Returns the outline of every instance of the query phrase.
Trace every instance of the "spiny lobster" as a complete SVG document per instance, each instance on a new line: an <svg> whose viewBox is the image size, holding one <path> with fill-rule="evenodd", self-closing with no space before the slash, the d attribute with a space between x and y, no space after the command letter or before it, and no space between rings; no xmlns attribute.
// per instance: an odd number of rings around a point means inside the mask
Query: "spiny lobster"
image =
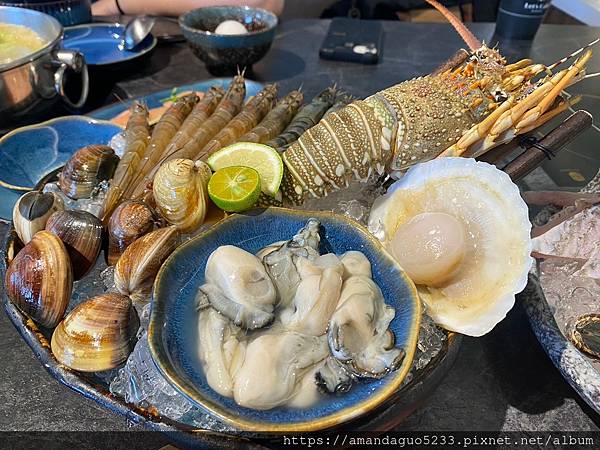
<svg viewBox="0 0 600 450"><path fill-rule="evenodd" d="M494 147L507 142L542 125L565 110L579 99L564 100L561 96L563 89L584 77L586 65L592 54L590 47L594 42L549 66L534 63L528 58L509 65L498 51L483 44L449 11L435 0L426 0L447 18L469 47L470 51L464 51L463 56L436 73L406 81L377 93L364 100L357 100L339 111L327 115L304 134L282 154L286 169L282 186L283 195L294 204L300 204L308 197L322 197L335 190L345 187L353 179L366 180L375 175L398 173L414 164L442 156L464 156L477 157ZM552 73L557 66L577 56L574 63L566 69Z"/></svg>

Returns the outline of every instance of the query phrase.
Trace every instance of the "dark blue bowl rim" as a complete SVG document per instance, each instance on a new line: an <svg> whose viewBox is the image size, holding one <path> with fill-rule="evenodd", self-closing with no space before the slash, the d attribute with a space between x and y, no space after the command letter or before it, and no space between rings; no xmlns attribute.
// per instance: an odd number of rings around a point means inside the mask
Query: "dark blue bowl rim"
<svg viewBox="0 0 600 450"><path fill-rule="evenodd" d="M191 16L191 15L199 11L214 10L228 10L257 11L271 17L274 21L273 25L268 26L263 29L255 31L242 35L234 35L234 37L254 36L269 32L273 30L278 26L279 20L275 14L265 9L246 6L210 6L208 7L202 7L191 10L179 16L178 21L181 28L188 32L201 34L206 36L225 37L229 35L224 35L216 34L213 32L192 27L184 22Z"/></svg>
<svg viewBox="0 0 600 450"><path fill-rule="evenodd" d="M232 214L219 221L203 232L178 247L167 259L161 267L154 282L151 314L147 333L150 352L155 365L172 386L196 405L225 422L243 431L275 433L282 432L312 432L331 428L356 419L375 410L401 389L401 383L410 370L416 349L422 310L421 302L414 284L399 265L378 240L361 224L345 216L326 211L310 211L273 207L251 210L241 214ZM407 341L406 354L402 365L394 374L394 380L390 385L379 389L371 399L354 404L332 415L303 422L285 423L267 423L244 418L204 397L201 401L183 384L171 366L169 356L163 354L163 325L158 311L162 312L162 308L157 307L157 300L160 296L163 275L178 255L185 249L218 232L221 224L232 221L243 220L248 216L258 216L263 212L295 216L324 218L346 222L384 255L403 277L403 281L412 293L411 297L415 319L412 323Z"/></svg>
<svg viewBox="0 0 600 450"><path fill-rule="evenodd" d="M102 63L86 63L92 67L99 67L113 65L133 60L143 56L154 50L158 42L156 37L150 33L149 35L152 39L151 43L141 51L137 52L130 56L125 58ZM93 23L81 24L65 27L64 26L63 40L63 44L67 39L64 38L64 34L69 31L72 30L84 28L99 28L120 27L124 29L125 25L117 22L111 23L108 22L104 23Z"/></svg>

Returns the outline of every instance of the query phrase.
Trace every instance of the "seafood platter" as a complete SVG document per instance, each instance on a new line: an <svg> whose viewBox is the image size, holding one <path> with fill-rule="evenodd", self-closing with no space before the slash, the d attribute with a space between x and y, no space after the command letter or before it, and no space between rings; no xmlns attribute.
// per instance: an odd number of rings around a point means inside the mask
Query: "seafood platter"
<svg viewBox="0 0 600 450"><path fill-rule="evenodd" d="M181 94L151 121L146 104L136 101L121 119L126 127L107 143L89 142L14 204L12 226L4 251L5 310L36 354L58 380L112 409L157 430L187 430L198 439L215 445L279 432L351 429L391 429L417 407L439 382L456 357L461 335L482 337L503 320L527 282L534 259L529 210L515 181L540 163L537 147L523 151L502 170L484 159L568 109L577 99L564 100L562 90L583 78L592 50L584 48L551 65L524 60L508 64L499 51L477 41L467 28L451 19L470 50L460 51L434 73L400 83L362 100L331 86L306 103L300 90L279 94L276 85L267 85L248 99L243 75L235 76L229 86Z"/></svg>

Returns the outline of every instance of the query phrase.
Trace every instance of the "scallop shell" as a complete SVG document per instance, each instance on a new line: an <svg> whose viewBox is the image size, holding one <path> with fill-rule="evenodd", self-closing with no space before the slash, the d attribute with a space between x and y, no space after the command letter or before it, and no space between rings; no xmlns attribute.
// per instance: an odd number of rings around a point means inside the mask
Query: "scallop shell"
<svg viewBox="0 0 600 450"><path fill-rule="evenodd" d="M159 212L167 221L175 226L184 233L192 231L202 224L206 216L208 195L207 187L211 174L210 167L199 160L196 164L190 159L174 159L163 164L155 175L153 185L153 193Z"/></svg>
<svg viewBox="0 0 600 450"><path fill-rule="evenodd" d="M51 328L57 325L64 315L71 295L73 279L71 265L67 251L63 243L56 235L44 230L35 234L31 240L16 256L7 269L5 279L5 286L8 297L20 310L42 326Z"/></svg>
<svg viewBox="0 0 600 450"><path fill-rule="evenodd" d="M144 202L138 201L131 200L121 203L115 210L111 216L108 226L108 261L109 265L115 265L119 258L128 246L137 239L152 230L154 226L154 218L151 209Z"/></svg>
<svg viewBox="0 0 600 450"><path fill-rule="evenodd" d="M154 280L162 264L178 245L178 233L175 226L158 229L139 238L128 247L115 265L114 278L115 285L118 291L125 295L129 295L134 302L147 303Z"/></svg>
<svg viewBox="0 0 600 450"><path fill-rule="evenodd" d="M134 347L136 335L139 325L139 320L130 300L127 296L116 293L107 293L87 300L75 307L55 329L51 341L51 349L57 360L64 365L76 370L87 372L93 372L109 370L123 364Z"/></svg>
<svg viewBox="0 0 600 450"><path fill-rule="evenodd" d="M46 229L59 237L65 245L69 254L73 269L73 275L76 280L81 279L91 268L95 263L101 250L102 238L102 225L99 219L91 213L84 211L65 210L56 212L47 220Z"/></svg>
<svg viewBox="0 0 600 450"><path fill-rule="evenodd" d="M510 180L509 176L492 165L467 158L448 158L434 160L413 166L402 178L391 186L386 195L377 200L373 206L369 220L369 228L392 253L414 246L412 240L406 244L393 240L400 228L424 213L439 213L450 216L463 231L462 256L457 265L436 282L418 285L419 294L427 306L428 314L439 324L447 329L472 336L480 336L488 332L503 319L514 304L516 294L524 289L533 259L530 255L532 247L530 236L531 225L528 218L528 208L520 196L518 187ZM422 262L421 267L428 269L433 263Z"/></svg>
<svg viewBox="0 0 600 450"><path fill-rule="evenodd" d="M13 224L16 232L22 242L26 245L37 232L43 230L49 217L56 211L64 210L64 202L59 196L53 193L42 193L38 191L30 191L20 197L13 207Z"/></svg>
<svg viewBox="0 0 600 450"><path fill-rule="evenodd" d="M73 199L89 198L96 187L101 181L110 179L113 175L119 160L113 149L111 147L103 145L90 145L80 149L72 155L65 165L59 177L59 187L67 196Z"/></svg>

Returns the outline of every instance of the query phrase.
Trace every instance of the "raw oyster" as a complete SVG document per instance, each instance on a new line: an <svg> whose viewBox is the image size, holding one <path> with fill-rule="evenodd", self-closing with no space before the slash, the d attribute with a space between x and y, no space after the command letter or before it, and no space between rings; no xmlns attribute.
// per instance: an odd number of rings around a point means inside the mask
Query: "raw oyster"
<svg viewBox="0 0 600 450"><path fill-rule="evenodd" d="M235 376L234 387L234 400L242 406L261 410L273 408L286 403L297 393L300 381L305 373L315 364L324 359L328 353L326 339L322 336L309 336L294 332L286 332L275 334L265 334L258 337L248 344L244 362Z"/></svg>
<svg viewBox="0 0 600 450"><path fill-rule="evenodd" d="M428 312L436 322L447 329L472 336L480 336L488 332L504 317L514 304L515 295L525 287L532 262L530 233L531 227L528 217L528 208L520 196L518 188L505 173L491 165L468 158L446 157L415 165L380 198L374 204L369 221L369 229L377 236L419 287L420 296L428 308Z"/></svg>
<svg viewBox="0 0 600 450"><path fill-rule="evenodd" d="M358 251L348 251L341 256L340 260L343 266L343 278L347 279L352 276L364 276L370 278L372 277L371 263L363 253Z"/></svg>
<svg viewBox="0 0 600 450"><path fill-rule="evenodd" d="M345 367L339 360L332 356L329 356L318 369L314 375L314 381L316 386L322 391L328 393L342 394L349 391L354 381L355 377Z"/></svg>
<svg viewBox="0 0 600 450"><path fill-rule="evenodd" d="M222 395L229 397L233 397L233 377L244 360L246 344L239 340L241 329L224 316L211 307L201 308L198 322L199 342L199 354L207 381L213 390Z"/></svg>
<svg viewBox="0 0 600 450"><path fill-rule="evenodd" d="M319 257L312 262L305 258L299 260L299 272L301 279L296 291L293 302L294 307L281 313L281 323L288 329L309 335L320 336L326 332L329 319L337 306L342 285L343 266L337 257L331 253Z"/></svg>
<svg viewBox="0 0 600 450"><path fill-rule="evenodd" d="M261 262L257 257L235 246L227 245L217 248L210 256L206 264L205 275L205 284L200 287L198 302L202 307L207 301L218 311L230 319L237 325L247 329L261 328L274 320L273 310L277 299L277 294L274 285Z"/></svg>
<svg viewBox="0 0 600 450"><path fill-rule="evenodd" d="M404 350L394 347L394 335L388 328L395 315L394 308L386 305L380 289L370 278L361 276L352 276L345 281L340 297L340 305L331 317L327 338L332 355L344 364L347 369L355 376L371 378L380 378L399 367L404 357Z"/></svg>
<svg viewBox="0 0 600 450"><path fill-rule="evenodd" d="M278 292L278 304L280 308L286 308L290 306L300 281L297 265L299 258L305 258L312 260L319 256L318 250L320 241L319 230L320 224L316 219L311 219L292 239L287 241L277 242L266 247L257 253L257 257L261 259Z"/></svg>

